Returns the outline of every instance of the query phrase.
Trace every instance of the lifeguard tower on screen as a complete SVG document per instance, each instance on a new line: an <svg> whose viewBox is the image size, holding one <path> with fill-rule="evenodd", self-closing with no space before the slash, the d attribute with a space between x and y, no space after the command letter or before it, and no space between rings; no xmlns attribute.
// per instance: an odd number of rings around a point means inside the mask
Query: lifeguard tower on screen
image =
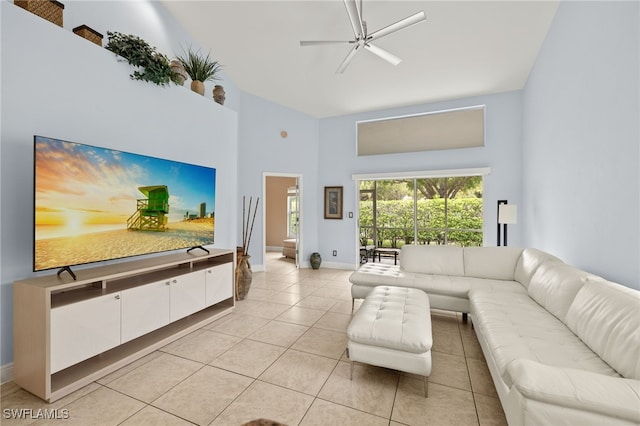
<svg viewBox="0 0 640 426"><path fill-rule="evenodd" d="M157 231L165 231L168 220L169 206L169 194L167 185L157 185L151 186L138 187L139 191L144 194L147 198L137 200L137 210L127 219L127 230Z"/></svg>

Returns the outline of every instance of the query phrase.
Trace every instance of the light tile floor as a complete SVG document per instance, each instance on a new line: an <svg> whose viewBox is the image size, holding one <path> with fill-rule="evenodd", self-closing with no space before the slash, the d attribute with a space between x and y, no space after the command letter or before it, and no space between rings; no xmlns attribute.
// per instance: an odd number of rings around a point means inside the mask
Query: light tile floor
<svg viewBox="0 0 640 426"><path fill-rule="evenodd" d="M245 301L238 302L233 313L202 328L52 404L47 404L10 383L2 386L2 424L127 425L238 425L256 418L266 418L290 425L506 425L504 414L475 334L469 322L464 323L458 313L432 312L433 344L432 354L433 368L429 383L429 398L423 398L423 380L417 376L356 363L353 381L349 380L349 363L345 355L347 327L351 317L351 302L348 278L351 271L324 269L296 269L292 262L275 253L268 253L267 271L254 273L251 289ZM42 408L68 410L69 420L13 419L6 414L12 409L31 409L34 415Z"/></svg>

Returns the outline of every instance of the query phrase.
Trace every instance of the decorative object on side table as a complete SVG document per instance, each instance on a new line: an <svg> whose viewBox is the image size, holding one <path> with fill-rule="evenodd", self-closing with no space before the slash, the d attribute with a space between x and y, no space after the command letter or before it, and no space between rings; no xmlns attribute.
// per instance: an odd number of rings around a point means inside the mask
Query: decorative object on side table
<svg viewBox="0 0 640 426"><path fill-rule="evenodd" d="M221 69L221 65L210 57L210 52L205 56L201 55L198 51L193 51L190 47L182 56L178 56L176 60L180 61L186 72L192 80L191 86L191 90L196 92L204 96L205 89L204 86L204 82L218 80L217 74Z"/></svg>
<svg viewBox="0 0 640 426"><path fill-rule="evenodd" d="M63 28L63 11L65 6L60 2L53 0L14 0L14 4L32 13L57 25Z"/></svg>
<svg viewBox="0 0 640 426"><path fill-rule="evenodd" d="M310 258L310 262L312 269L319 269L320 266L322 261L320 253L316 252L315 252L311 254Z"/></svg>
<svg viewBox="0 0 640 426"><path fill-rule="evenodd" d="M91 28L86 25L81 25L72 29L73 33L82 37L96 44L102 48L103 35Z"/></svg>
<svg viewBox="0 0 640 426"><path fill-rule="evenodd" d="M324 219L343 219L342 209L343 210L343 186L330 186L324 188Z"/></svg>
<svg viewBox="0 0 640 426"><path fill-rule="evenodd" d="M226 94L224 90L224 87L220 85L215 85L214 89L213 90L213 98L215 102L223 106L226 98Z"/></svg>
<svg viewBox="0 0 640 426"><path fill-rule="evenodd" d="M242 251L238 253L238 257L236 271L236 285L235 294L236 300L244 300L249 291L252 280L252 270L249 262L250 256L248 250L251 238L259 201L259 196L256 200L253 215L251 215L252 205L252 197L250 197L248 211L245 209L246 203L246 197L243 196L243 213L242 222L243 228L242 243L242 247L239 247Z"/></svg>
<svg viewBox="0 0 640 426"><path fill-rule="evenodd" d="M130 75L132 79L152 82L163 87L171 82L177 83L178 77L170 68L168 58L141 38L134 35L127 35L117 32L113 32L107 31L108 42L105 48L126 59L129 64L141 68L142 70L136 70Z"/></svg>

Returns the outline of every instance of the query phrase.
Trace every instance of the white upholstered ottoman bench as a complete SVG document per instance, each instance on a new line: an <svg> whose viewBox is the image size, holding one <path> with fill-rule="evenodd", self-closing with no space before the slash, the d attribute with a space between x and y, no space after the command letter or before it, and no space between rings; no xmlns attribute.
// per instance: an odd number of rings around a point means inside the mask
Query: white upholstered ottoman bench
<svg viewBox="0 0 640 426"><path fill-rule="evenodd" d="M360 362L424 376L425 398L428 394L428 377L431 372L431 356L432 336L429 299L426 293L419 289L387 286L377 286L369 293L349 324L347 331L348 337L348 353L351 363L351 379L352 379L354 362Z"/></svg>

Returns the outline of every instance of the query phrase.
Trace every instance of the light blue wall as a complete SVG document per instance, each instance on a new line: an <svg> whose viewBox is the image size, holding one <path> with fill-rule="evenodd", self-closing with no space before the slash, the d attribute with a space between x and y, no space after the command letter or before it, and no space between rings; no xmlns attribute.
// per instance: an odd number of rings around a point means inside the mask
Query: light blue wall
<svg viewBox="0 0 640 426"><path fill-rule="evenodd" d="M66 28L60 28L3 0L1 6L2 60L1 137L0 141L1 187L0 245L2 252L0 264L0 305L1 339L0 366L12 361L12 282L32 275L33 151L33 135L37 134L217 168L216 215L216 247L228 248L235 244L237 185L237 112L217 104L211 99L197 95L185 87L162 87L130 79L131 67L126 63L116 61L115 55L79 37ZM131 21L139 3L113 3L121 8L108 9L105 3L102 18L118 21L119 13L124 13ZM136 15L143 28L146 21L148 8ZM164 22L164 31L172 31L171 22ZM70 1L65 9L74 10L75 3ZM48 271L37 275L50 274L56 271Z"/></svg>
<svg viewBox="0 0 640 426"><path fill-rule="evenodd" d="M106 45L108 40L107 31L136 35L147 41L150 45L156 48L170 59L182 54L186 48L200 49L204 55L210 51L202 49L198 43L194 41L187 29L181 26L159 1L148 0L136 1L75 1L65 2L64 17L64 28L70 31L77 26L85 24L104 35L103 45ZM227 96L225 107L238 111L239 107L239 90L235 85L225 74L224 65L219 76L223 79L216 82L205 82L205 97L212 100L212 91L215 84L224 85ZM210 52L212 57L216 59L215 46ZM186 81L185 87L189 87L190 82Z"/></svg>
<svg viewBox="0 0 640 426"><path fill-rule="evenodd" d="M244 92L241 96L241 113L239 117L238 148L238 211L242 212L242 196L246 196L247 204L250 198L262 197L264 173L279 173L298 174L302 176L302 246L301 261L307 263L311 252L316 251L318 236L317 223L319 219L318 166L318 120L305 114L282 106ZM252 264L261 269L264 262L262 256L263 229L262 210L264 199L260 199L261 205L255 223L249 249ZM238 223L238 245L241 245L242 226L239 218ZM289 134L285 139L280 136L283 130Z"/></svg>
<svg viewBox="0 0 640 426"><path fill-rule="evenodd" d="M640 288L640 202L640 119L639 78L640 32L638 2L561 2L554 21L524 90L523 163L524 198L523 205L525 240L527 244L555 254L570 264L634 288Z"/></svg>
<svg viewBox="0 0 640 426"><path fill-rule="evenodd" d="M484 178L484 220L485 224L484 245L496 245L496 204L498 199L508 199L510 203L518 205L521 199L521 130L521 91L469 98L330 118L320 120L319 180L319 192L323 186L344 186L344 220L324 220L323 215L319 217L318 228L319 241L318 250L325 260L347 266L355 266L358 260L357 225L357 194L352 174L490 167L492 173ZM436 151L403 154L357 157L355 142L357 121L430 112L477 105L486 105L485 146L480 148ZM520 225L510 225L509 230L509 244L517 246L522 244ZM348 219L348 211L354 211L354 219ZM333 250L337 250L338 256L332 257Z"/></svg>
<svg viewBox="0 0 640 426"><path fill-rule="evenodd" d="M129 65L108 63L102 72L126 76L114 86L88 86L87 63L104 60L103 52L69 32L73 27L84 23L106 34L107 29L140 35L169 56L189 39L188 32L175 23L159 2L66 2L64 35L55 27L40 34L34 17L14 10L12 3L2 0L2 125L1 158L2 196L0 200L1 237L0 365L12 361L11 281L30 274L30 223L21 212L30 211L30 172L19 164L31 164L31 155L15 137L17 133L41 133L81 142L90 142L126 150L147 153L145 137L164 142L154 146L160 156L219 167L227 173L226 189L217 201L217 210L226 211L225 225L217 228L221 247L240 243L242 195L261 197L264 172L291 173L303 175L303 262L307 262L311 252L320 251L326 264L345 267L356 266L357 254L355 219L348 219L346 212L356 211L357 199L351 174L490 166L492 172L485 180L485 245L495 245L497 198L519 205L519 224L509 227L509 244L534 246L561 256L565 261L638 288L639 231L638 120L638 14L638 3L562 2L554 23L524 92L513 92L319 120L238 90L227 77L223 82L227 92L226 113L237 110L237 143L216 144L227 136L216 127L215 111L221 108L210 101L212 84L207 87L206 99L197 98L195 112L166 103L167 97L179 99L194 96L184 88L158 89L128 80ZM355 156L355 121L417 113L481 104L487 105L486 147L482 148L359 158ZM113 109L130 101L131 89L162 109L161 118L147 114L121 116L122 122L110 121ZM323 220L323 186L344 185L344 220ZM250 250L253 265L262 265L262 221L257 218ZM57 58L59 37L67 43L71 35L78 49ZM42 62L61 70L62 75L41 72ZM185 148L203 145L207 155ZM35 37L23 46L25 30ZM288 132L286 140L280 137L282 129ZM78 97L87 102L72 105ZM121 138L124 129L129 131L127 138Z"/></svg>

